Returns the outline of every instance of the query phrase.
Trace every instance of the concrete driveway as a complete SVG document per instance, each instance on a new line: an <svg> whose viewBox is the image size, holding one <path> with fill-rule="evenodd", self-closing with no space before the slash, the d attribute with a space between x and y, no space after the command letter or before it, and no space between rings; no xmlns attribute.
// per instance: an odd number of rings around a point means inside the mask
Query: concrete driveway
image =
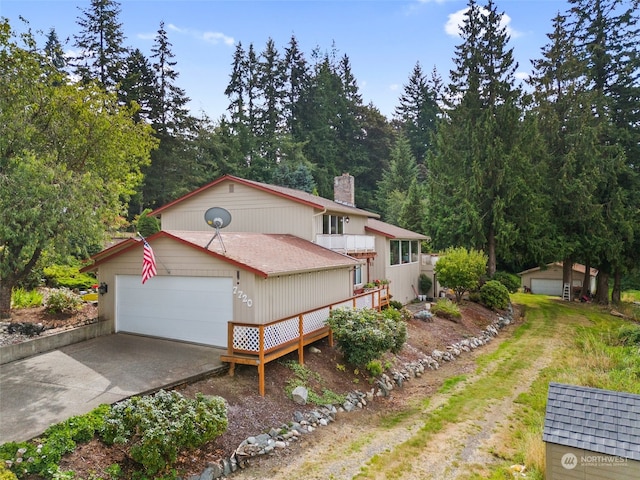
<svg viewBox="0 0 640 480"><path fill-rule="evenodd" d="M225 351L216 348L119 333L95 338L0 366L0 443L28 440L39 435L49 426L75 415L85 414L102 403L110 404L128 397L170 387L224 368L219 355Z"/></svg>

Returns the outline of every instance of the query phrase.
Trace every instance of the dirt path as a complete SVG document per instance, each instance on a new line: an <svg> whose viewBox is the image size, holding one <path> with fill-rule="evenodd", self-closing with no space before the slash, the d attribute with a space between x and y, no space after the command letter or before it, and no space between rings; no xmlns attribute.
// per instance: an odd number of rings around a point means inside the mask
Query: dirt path
<svg viewBox="0 0 640 480"><path fill-rule="evenodd" d="M287 455L258 461L248 469L232 475L237 480L278 479L282 478L327 479L434 479L443 480L465 478L472 472L478 473L497 460L491 452L500 444L501 432L509 429L509 417L514 411L516 397L528 390L540 371L549 365L558 349L562 347L563 326L539 322L514 335L515 328L510 327L491 343L411 382L389 404L399 406L390 412L343 414L338 421L309 435ZM446 379L452 377L460 381L444 393L436 393Z"/></svg>

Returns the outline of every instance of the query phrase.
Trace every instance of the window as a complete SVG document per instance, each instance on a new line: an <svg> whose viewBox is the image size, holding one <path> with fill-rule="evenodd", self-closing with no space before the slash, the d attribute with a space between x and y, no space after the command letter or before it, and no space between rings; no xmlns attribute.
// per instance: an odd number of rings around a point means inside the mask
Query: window
<svg viewBox="0 0 640 480"><path fill-rule="evenodd" d="M354 269L354 277L353 284L355 285L359 285L363 283L362 280L362 265L357 265Z"/></svg>
<svg viewBox="0 0 640 480"><path fill-rule="evenodd" d="M344 225L345 221L343 216L327 215L323 215L323 234L337 234L342 235L344 232Z"/></svg>
<svg viewBox="0 0 640 480"><path fill-rule="evenodd" d="M390 265L395 265L411 263L416 263L419 259L419 246L418 241L400 240L390 240Z"/></svg>

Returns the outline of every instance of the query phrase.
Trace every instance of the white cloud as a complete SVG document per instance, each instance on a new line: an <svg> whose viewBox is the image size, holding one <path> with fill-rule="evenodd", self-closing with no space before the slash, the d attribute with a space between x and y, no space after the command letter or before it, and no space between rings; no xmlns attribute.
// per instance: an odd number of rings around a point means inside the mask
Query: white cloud
<svg viewBox="0 0 640 480"><path fill-rule="evenodd" d="M526 72L520 71L518 72L516 72L515 75L516 79L522 80L523 81L527 80L530 76L530 74Z"/></svg>
<svg viewBox="0 0 640 480"><path fill-rule="evenodd" d="M457 37L461 37L461 30L468 7L467 7L449 15L444 28L446 33L451 36ZM505 13L502 16L500 25L505 28L512 39L522 36L522 32L517 31L510 26L511 21L511 17ZM483 15L487 15L488 11L482 7L480 10Z"/></svg>
<svg viewBox="0 0 640 480"><path fill-rule="evenodd" d="M389 87L390 90L393 91L398 91L400 87L400 85L398 84L391 84Z"/></svg>
<svg viewBox="0 0 640 480"><path fill-rule="evenodd" d="M226 35L220 32L210 32L212 31L202 32L189 29L181 28L173 24L168 24L168 29L183 35L188 35L192 37L215 45L222 44L229 46L233 46L235 42L234 38Z"/></svg>
<svg viewBox="0 0 640 480"><path fill-rule="evenodd" d="M140 33L136 35L136 37L142 40L151 40L155 39L156 33Z"/></svg>
<svg viewBox="0 0 640 480"><path fill-rule="evenodd" d="M226 45L233 46L235 42L233 37L226 36L222 33L218 32L204 32L201 38L210 43L217 44L222 43Z"/></svg>

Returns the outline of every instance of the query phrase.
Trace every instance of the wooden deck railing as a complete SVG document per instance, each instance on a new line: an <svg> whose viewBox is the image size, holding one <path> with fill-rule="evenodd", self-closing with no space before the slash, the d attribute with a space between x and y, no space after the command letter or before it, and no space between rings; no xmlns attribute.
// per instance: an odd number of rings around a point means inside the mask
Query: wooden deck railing
<svg viewBox="0 0 640 480"><path fill-rule="evenodd" d="M252 365L258 367L260 395L264 396L265 392L264 379L264 368L265 364L296 350L298 351L298 360L300 364L304 364L304 346L329 336L330 345L333 345L332 333L326 322L333 309L344 308L360 309L367 308L380 309L390 303L389 287L386 285L374 291L357 295L345 300L265 324L258 325L254 324L232 322L228 322L228 349L227 354L221 356L221 360L230 364L229 374L233 376L236 364Z"/></svg>

